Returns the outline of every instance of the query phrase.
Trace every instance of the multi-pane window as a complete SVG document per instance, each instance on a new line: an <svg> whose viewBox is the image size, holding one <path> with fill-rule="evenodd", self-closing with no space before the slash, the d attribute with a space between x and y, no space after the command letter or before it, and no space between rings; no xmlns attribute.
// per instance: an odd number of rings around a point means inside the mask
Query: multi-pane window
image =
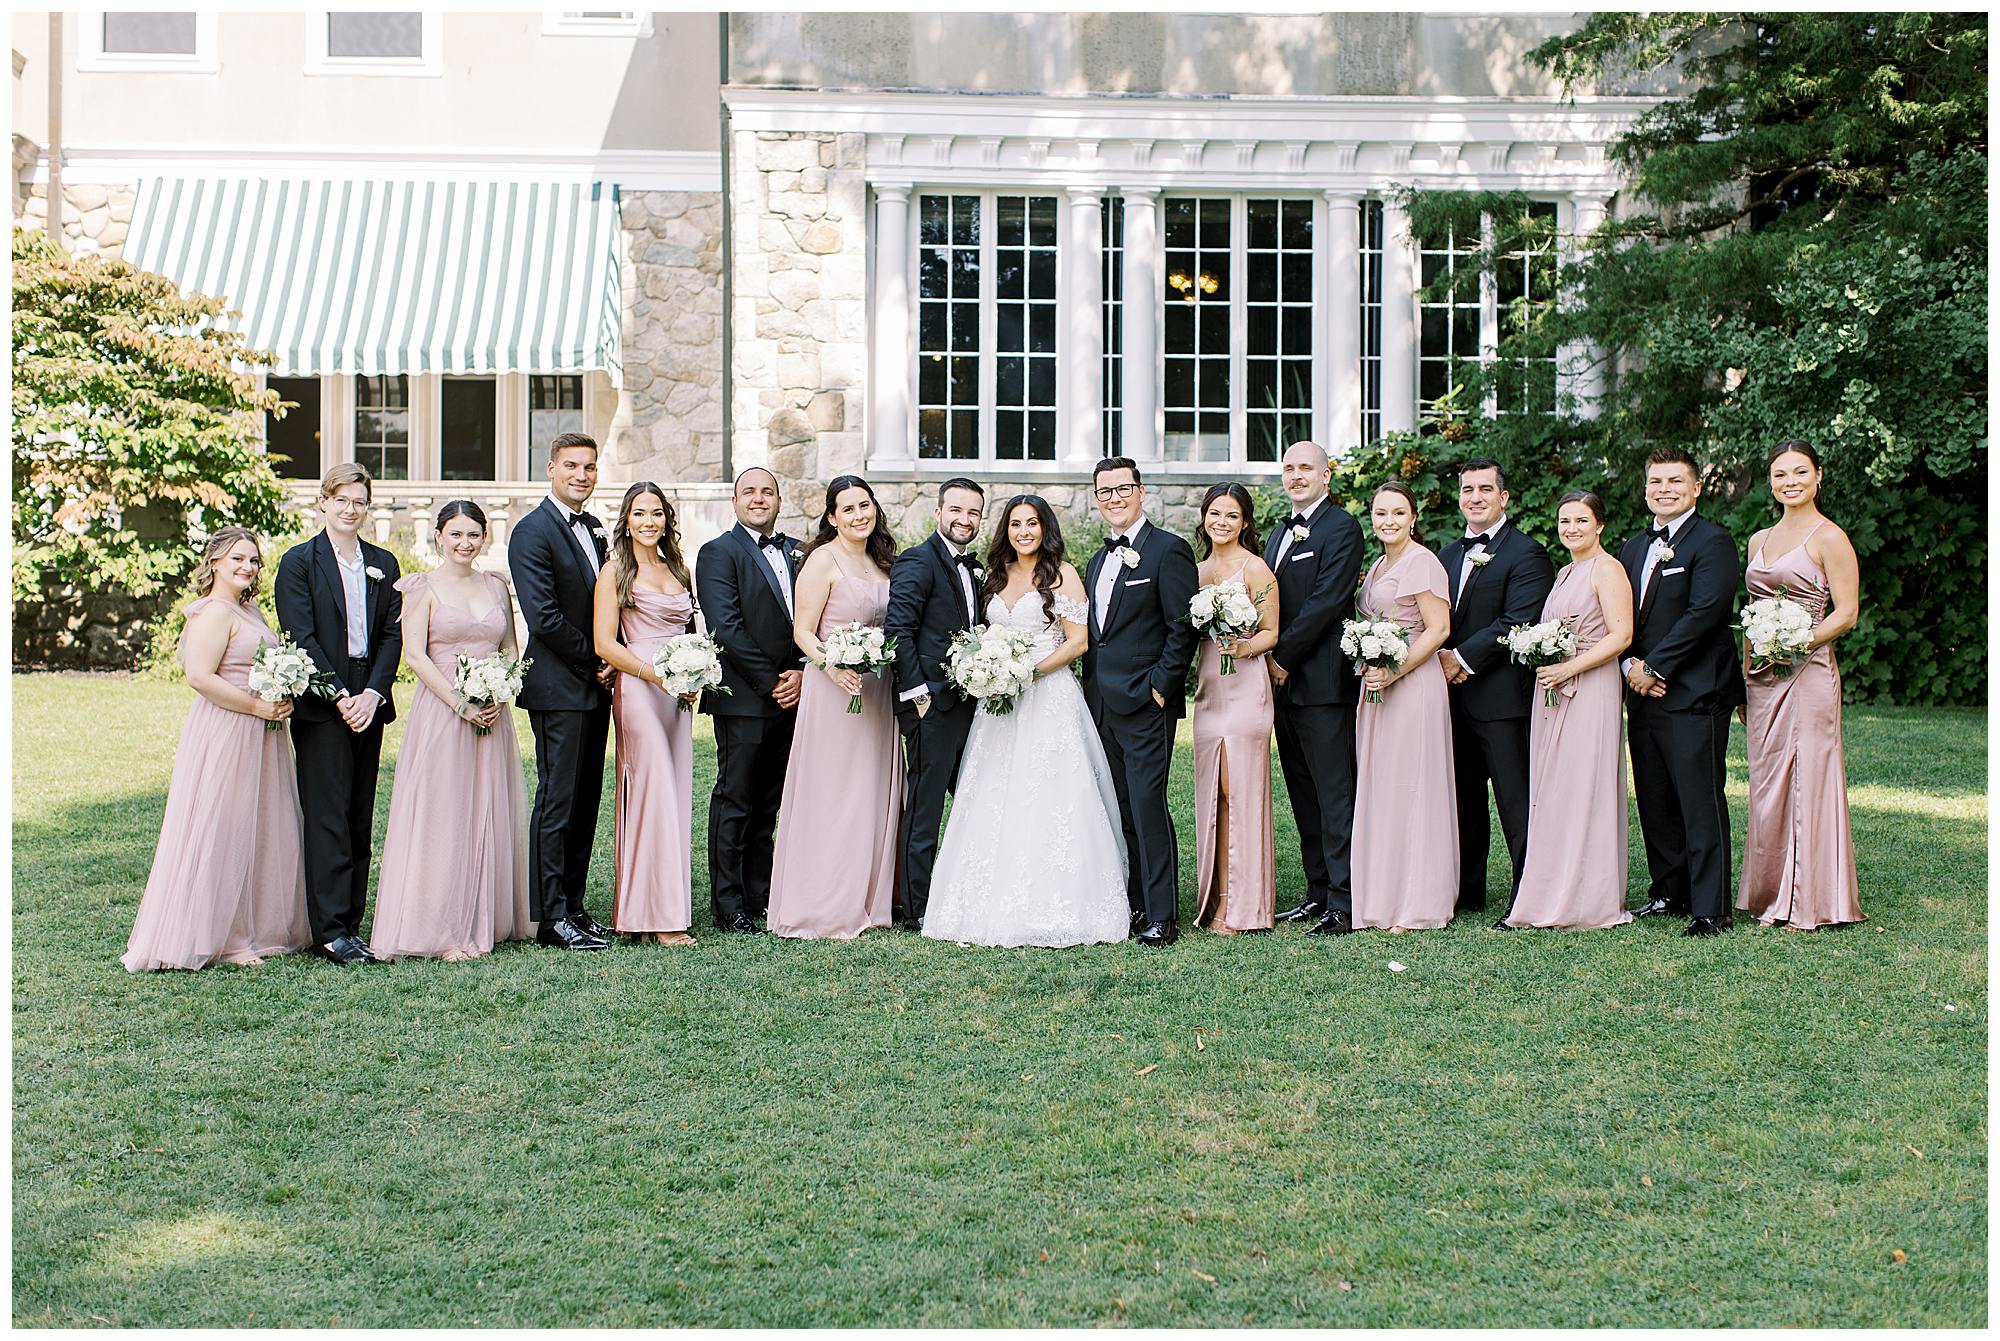
<svg viewBox="0 0 2000 1341"><path fill-rule="evenodd" d="M177 55L194 56L197 52L197 16L195 12L104 12L102 16L102 52L108 55Z"/></svg>
<svg viewBox="0 0 2000 1341"><path fill-rule="evenodd" d="M1528 226L1523 230L1519 243L1499 260L1496 279L1498 332L1501 341L1528 336L1555 301L1557 276L1556 225L1557 206L1552 202L1533 202L1528 208ZM1496 392L1496 410L1500 413L1554 413L1556 382L1556 352L1552 347L1545 353L1510 357L1500 370Z"/></svg>
<svg viewBox="0 0 2000 1341"><path fill-rule="evenodd" d="M410 413L410 378L405 375L355 377L353 457L377 479L398 480L409 479Z"/></svg>
<svg viewBox="0 0 2000 1341"><path fill-rule="evenodd" d="M1103 386L1102 453L1106 457L1122 453L1123 322L1124 201L1122 197L1105 197L1102 202Z"/></svg>
<svg viewBox="0 0 2000 1341"><path fill-rule="evenodd" d="M1246 455L1250 461L1277 462L1289 443L1310 437L1313 330L1313 203L1308 200L1247 200L1246 204L1247 238L1245 301L1247 324L1245 366L1247 378L1246 419Z"/></svg>
<svg viewBox="0 0 2000 1341"><path fill-rule="evenodd" d="M419 12L350 12L327 12L326 56L337 59L420 59L423 55L423 14Z"/></svg>
<svg viewBox="0 0 2000 1341"><path fill-rule="evenodd" d="M1361 443L1368 444L1382 437L1383 258L1384 204L1380 199L1361 201L1359 224L1359 294L1361 409Z"/></svg>
<svg viewBox="0 0 2000 1341"><path fill-rule="evenodd" d="M975 459L979 457L979 364L980 358L981 198L976 195L926 195L919 198L918 455L920 459Z"/></svg>
<svg viewBox="0 0 2000 1341"><path fill-rule="evenodd" d="M994 199L997 222L994 257L996 335L994 445L996 458L1010 460L1054 460L1056 454L1057 198L1001 195Z"/></svg>
<svg viewBox="0 0 2000 1341"><path fill-rule="evenodd" d="M1420 239L1418 392L1420 408L1428 411L1463 381L1461 365L1478 361L1482 299L1477 254L1479 239L1476 230L1449 223L1441 226L1439 235Z"/></svg>
<svg viewBox="0 0 2000 1341"><path fill-rule="evenodd" d="M529 422L530 476L545 457L550 443L561 433L586 431L583 401L583 380L581 376L570 374L551 375L537 374L529 377Z"/></svg>
<svg viewBox="0 0 2000 1341"><path fill-rule="evenodd" d="M1163 290L1165 345L1163 402L1165 411L1165 455L1168 460L1229 460L1232 380L1231 308L1237 291L1232 283L1233 200L1226 198L1182 198L1164 200L1165 285Z"/></svg>
<svg viewBox="0 0 2000 1341"><path fill-rule="evenodd" d="M316 377L272 377L267 378L267 387L293 406L281 418L267 412L265 429L267 454L272 457L274 470L281 478L307 480L317 479L321 472L321 380Z"/></svg>

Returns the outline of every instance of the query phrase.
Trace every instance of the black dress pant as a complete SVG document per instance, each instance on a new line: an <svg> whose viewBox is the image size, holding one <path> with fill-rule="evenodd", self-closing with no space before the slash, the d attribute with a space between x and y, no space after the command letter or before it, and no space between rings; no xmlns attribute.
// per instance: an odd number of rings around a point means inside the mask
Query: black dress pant
<svg viewBox="0 0 2000 1341"><path fill-rule="evenodd" d="M772 716L713 716L717 753L717 773L709 807L708 838L712 917L717 926L725 926L741 914L760 919L766 916L770 895L775 831L796 720L795 710Z"/></svg>
<svg viewBox="0 0 2000 1341"><path fill-rule="evenodd" d="M1487 795L1489 782L1512 864L1509 909L1518 890L1525 858L1529 810L1529 720L1525 717L1483 721L1473 719L1455 706L1451 714L1453 759L1459 841L1460 886L1456 906L1460 912L1484 909L1487 902L1487 860L1490 844L1490 823Z"/></svg>
<svg viewBox="0 0 2000 1341"><path fill-rule="evenodd" d="M291 723L298 786L303 814L302 839L308 919L315 944L325 945L340 937L361 935L372 854L372 833L383 726L378 703L376 717L365 731L355 733L337 713L330 718L309 721L294 713ZM367 679L367 662L358 659L350 664L345 683L350 692L359 692Z"/></svg>
<svg viewBox="0 0 2000 1341"><path fill-rule="evenodd" d="M1667 710L1651 701L1628 694L1629 739L1635 792L1651 879L1650 898L1663 900L1670 911L1692 917L1722 918L1730 913L1731 829L1724 787L1729 718L1726 710L1718 712Z"/></svg>
<svg viewBox="0 0 2000 1341"><path fill-rule="evenodd" d="M1119 713L1103 707L1096 723L1114 784L1127 853L1129 907L1149 922L1176 923L1179 901L1177 840L1167 799L1167 786L1177 720L1163 709L1142 708L1131 714Z"/></svg>
<svg viewBox="0 0 2000 1341"><path fill-rule="evenodd" d="M556 921L585 912L584 898L592 847L598 820L611 711L608 703L583 711L531 710L529 714L536 747L537 789L529 821L530 865L533 881L532 912L538 924Z"/></svg>
<svg viewBox="0 0 2000 1341"><path fill-rule="evenodd" d="M954 789L965 746L979 704L964 699L946 710L933 701L932 709L919 718L913 708L899 712L899 724L905 749L906 773L905 801L900 832L901 860L897 900L903 919L919 921L926 913L946 798Z"/></svg>
<svg viewBox="0 0 2000 1341"><path fill-rule="evenodd" d="M1306 900L1324 905L1328 912L1352 915L1351 849L1355 791L1355 703L1296 705L1288 703L1281 686L1275 698L1274 724L1282 772L1300 836L1302 866L1307 882Z"/></svg>

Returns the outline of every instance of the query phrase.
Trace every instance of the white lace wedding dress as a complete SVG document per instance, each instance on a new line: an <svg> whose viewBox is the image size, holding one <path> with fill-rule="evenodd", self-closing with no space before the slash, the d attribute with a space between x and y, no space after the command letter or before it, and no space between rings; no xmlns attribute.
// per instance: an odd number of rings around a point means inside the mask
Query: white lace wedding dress
<svg viewBox="0 0 2000 1341"><path fill-rule="evenodd" d="M1062 946L1126 940L1129 931L1125 852L1112 777L1080 686L1068 667L1032 683L1009 714L976 712L935 868L922 934L929 938L999 946ZM1030 591L1011 609L997 595L988 602L988 622L1018 629L1034 638L1038 660L1062 643L1061 624L1045 618L1042 592ZM1086 604L1056 598L1058 616L1080 623L1088 618Z"/></svg>

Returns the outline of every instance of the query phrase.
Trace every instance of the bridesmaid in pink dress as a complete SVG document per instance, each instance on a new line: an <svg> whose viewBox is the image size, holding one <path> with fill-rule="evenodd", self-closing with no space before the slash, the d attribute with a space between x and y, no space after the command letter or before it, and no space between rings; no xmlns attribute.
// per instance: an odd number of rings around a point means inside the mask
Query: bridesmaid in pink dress
<svg viewBox="0 0 2000 1341"><path fill-rule="evenodd" d="M458 657L517 656L510 590L504 578L472 568L487 539L486 517L474 502L456 499L444 505L437 518L437 542L443 561L435 571L401 577L403 654L418 680L395 772L370 946L383 959L422 957L463 960L488 954L498 942L533 937L523 774L511 704L477 705L459 698L454 688Z"/></svg>
<svg viewBox="0 0 2000 1341"><path fill-rule="evenodd" d="M1196 541L1205 554L1198 571L1202 586L1228 581L1244 589L1256 604L1261 618L1255 631L1231 644L1232 674L1221 675L1221 647L1213 638L1201 640L1192 723L1194 745L1197 855L1197 924L1223 935L1272 929L1275 897L1274 831L1271 807L1270 744L1273 722L1273 695L1266 654L1277 643L1278 593L1273 573L1259 556L1252 499L1241 484L1225 483L1210 487L1202 504L1202 529Z"/></svg>
<svg viewBox="0 0 2000 1341"><path fill-rule="evenodd" d="M1787 675L1745 659L1747 707L1740 712L1747 725L1750 784L1749 820L1737 905L1767 925L1782 923L1795 930L1861 922L1857 876L1847 801L1841 714L1841 679L1831 644L1857 621L1859 587L1858 558L1846 534L1817 509L1821 475L1816 452L1802 440L1781 441L1768 462L1770 486L1785 511L1777 525L1752 537L1746 584L1753 600L1784 593L1805 606L1815 619L1810 655Z"/></svg>
<svg viewBox="0 0 2000 1341"><path fill-rule="evenodd" d="M808 661L780 809L767 928L774 934L798 938L850 938L891 923L904 773L889 680L881 671L862 676L821 666L821 638L836 627L856 621L881 628L886 615L894 543L869 485L851 474L830 482L818 534L807 547L795 590L795 639ZM851 694L863 695L863 712L847 713Z"/></svg>
<svg viewBox="0 0 2000 1341"><path fill-rule="evenodd" d="M691 945L691 838L693 747L692 696L669 695L651 659L670 639L690 631L694 610L688 571L681 554L676 516L659 485L642 480L626 490L612 534L611 559L600 571L594 597L594 641L597 655L620 672L612 692L616 740L613 929L671 945Z"/></svg>
<svg viewBox="0 0 2000 1341"><path fill-rule="evenodd" d="M1367 573L1356 607L1402 625L1410 647L1401 671L1365 670L1356 723L1356 795L1352 847L1353 926L1400 930L1441 927L1451 922L1457 898L1457 828L1447 683L1434 657L1449 633L1448 578L1436 555L1415 540L1416 501L1407 485L1392 479L1378 488L1371 503L1372 523L1385 551ZM1368 691L1380 689L1382 702L1368 702Z"/></svg>
<svg viewBox="0 0 2000 1341"><path fill-rule="evenodd" d="M194 577L199 598L189 605L181 653L189 684L197 693L177 749L156 856L121 963L130 971L196 969L218 962L256 964L265 956L309 948L301 840L301 813L287 732L266 728L289 717L291 702L266 702L247 687L252 658L260 646L280 642L253 603L263 562L257 536L243 527L222 527L208 541Z"/></svg>
<svg viewBox="0 0 2000 1341"><path fill-rule="evenodd" d="M1573 490L1558 503L1558 534L1573 560L1559 574L1538 618L1567 620L1579 636L1578 653L1566 661L1537 669L1530 724L1530 816L1521 886L1508 915L1495 929L1528 927L1598 929L1630 922L1625 906L1628 865L1628 795L1623 734L1623 682L1617 660L1632 640L1634 595L1623 566L1603 549L1604 508L1596 494ZM1546 704L1549 689L1559 693L1556 707Z"/></svg>

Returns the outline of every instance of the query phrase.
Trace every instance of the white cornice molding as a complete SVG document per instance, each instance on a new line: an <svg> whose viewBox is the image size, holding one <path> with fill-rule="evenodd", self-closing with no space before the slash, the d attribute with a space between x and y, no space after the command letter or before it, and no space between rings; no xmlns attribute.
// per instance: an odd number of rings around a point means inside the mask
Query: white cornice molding
<svg viewBox="0 0 2000 1341"><path fill-rule="evenodd" d="M507 181L606 181L626 190L720 191L721 155L712 151L517 148L483 149L435 147L218 145L65 146L63 176L66 183L119 184L150 176L277 177ZM27 180L46 183L47 160L39 157Z"/></svg>

